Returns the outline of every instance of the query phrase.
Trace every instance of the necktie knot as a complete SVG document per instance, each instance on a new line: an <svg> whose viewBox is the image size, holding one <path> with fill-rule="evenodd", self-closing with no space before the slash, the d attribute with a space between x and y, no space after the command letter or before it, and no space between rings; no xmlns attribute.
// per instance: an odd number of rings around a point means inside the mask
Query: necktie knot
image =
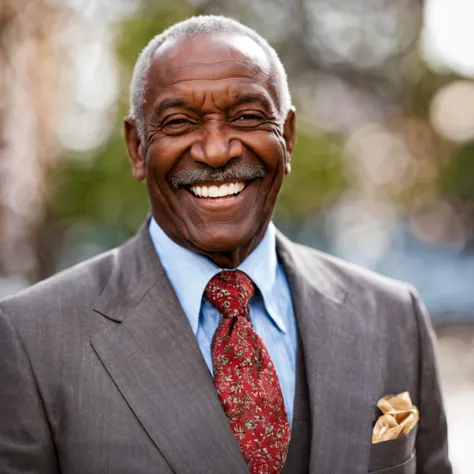
<svg viewBox="0 0 474 474"><path fill-rule="evenodd" d="M226 270L218 273L210 280L206 287L204 295L217 310L221 313L224 318L229 318L241 315L247 315L248 311L248 303L254 292L255 288L251 280L246 274L239 270Z"/></svg>

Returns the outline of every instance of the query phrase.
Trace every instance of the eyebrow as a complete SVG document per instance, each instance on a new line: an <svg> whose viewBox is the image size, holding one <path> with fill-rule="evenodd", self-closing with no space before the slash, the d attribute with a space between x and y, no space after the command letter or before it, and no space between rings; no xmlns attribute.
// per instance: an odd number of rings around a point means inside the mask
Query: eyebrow
<svg viewBox="0 0 474 474"><path fill-rule="evenodd" d="M164 99L164 100L160 102L156 108L154 113L155 117L159 117L166 110L170 108L179 108L186 107L189 105L187 101L183 99Z"/></svg>
<svg viewBox="0 0 474 474"><path fill-rule="evenodd" d="M154 113L154 117L160 117L167 109L174 108L178 108L189 107L189 102L183 99L175 98L169 98L161 101L157 106ZM239 96L238 101L233 107L248 103L255 103L259 104L269 111L274 112L274 108L268 100L262 95L249 93L250 94L244 94Z"/></svg>
<svg viewBox="0 0 474 474"><path fill-rule="evenodd" d="M270 111L273 111L274 108L266 98L261 95L257 94L244 94L240 96L239 96L237 105L239 105L247 103L257 103L261 105L265 108Z"/></svg>

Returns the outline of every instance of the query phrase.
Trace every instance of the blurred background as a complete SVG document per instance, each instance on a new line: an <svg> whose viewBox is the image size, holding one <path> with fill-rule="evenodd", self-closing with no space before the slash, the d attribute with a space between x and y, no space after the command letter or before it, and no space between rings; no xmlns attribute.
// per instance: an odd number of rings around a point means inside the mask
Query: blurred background
<svg viewBox="0 0 474 474"><path fill-rule="evenodd" d="M175 22L197 13L228 14L261 32L279 52L287 70L299 121L299 135L291 174L285 181L274 220L289 237L416 286L428 307L439 338L440 366L448 413L451 455L456 474L473 474L474 460L470 450L474 436L474 57L473 0L213 0L1 0L0 17L0 296L9 295L72 264L119 244L136 231L148 212L145 187L132 178L122 136L122 120L128 109L128 89L132 68L139 52L153 36Z"/></svg>

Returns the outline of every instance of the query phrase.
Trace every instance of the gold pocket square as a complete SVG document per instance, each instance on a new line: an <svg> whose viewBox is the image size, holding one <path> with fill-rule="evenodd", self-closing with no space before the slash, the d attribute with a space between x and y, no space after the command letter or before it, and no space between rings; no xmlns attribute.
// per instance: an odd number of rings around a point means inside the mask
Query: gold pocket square
<svg viewBox="0 0 474 474"><path fill-rule="evenodd" d="M377 404L378 408L382 411L383 415L379 417L374 427L372 435L372 443L378 443L384 441L392 440L404 434L408 434L416 425L419 419L419 411L412 403L410 396L408 392L404 392L397 395L388 395L380 399Z"/></svg>

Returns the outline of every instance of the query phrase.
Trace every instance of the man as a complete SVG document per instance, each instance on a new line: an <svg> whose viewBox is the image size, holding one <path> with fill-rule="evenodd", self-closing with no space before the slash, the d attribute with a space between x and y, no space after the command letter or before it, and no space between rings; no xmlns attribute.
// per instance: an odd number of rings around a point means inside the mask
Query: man
<svg viewBox="0 0 474 474"><path fill-rule="evenodd" d="M147 183L152 216L135 237L121 247L66 271L1 303L0 362L0 473L80 474L128 473L281 473L361 474L366 472L446 474L451 472L447 454L446 425L435 365L432 331L425 311L413 289L286 240L271 224L272 211L295 144L295 116L283 68L275 52L259 35L234 21L220 17L197 17L176 25L151 41L137 61L131 88L131 116L125 119L125 137L135 177ZM408 391L421 416L416 428L392 441L371 444L372 429L379 413L376 403L382 396Z"/></svg>

